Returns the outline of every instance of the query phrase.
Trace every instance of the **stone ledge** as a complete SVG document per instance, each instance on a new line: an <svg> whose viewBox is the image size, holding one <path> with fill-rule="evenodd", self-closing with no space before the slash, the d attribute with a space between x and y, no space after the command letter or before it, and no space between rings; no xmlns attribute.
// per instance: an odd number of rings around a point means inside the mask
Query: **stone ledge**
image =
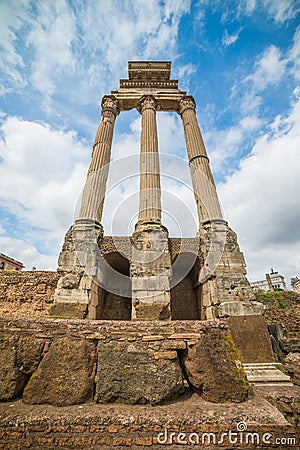
<svg viewBox="0 0 300 450"><path fill-rule="evenodd" d="M139 321L110 321L70 319L42 318L28 318L0 317L0 331L10 330L15 332L34 333L41 333L45 336L52 334L56 336L68 334L80 337L87 337L97 339L105 337L111 337L115 338L124 336L124 332L129 336L133 336L141 340L143 336L160 336L160 337L173 339L172 335L183 333L186 339L190 339L189 334L200 333L206 330L219 329L226 330L228 328L225 322L217 320L213 321L209 320L205 321Z"/></svg>
<svg viewBox="0 0 300 450"><path fill-rule="evenodd" d="M102 450L116 448L126 448L139 449L146 448L161 449L166 447L157 443L158 434L167 431L168 438L167 449L176 449L180 447L173 438L173 446L170 442L170 434L175 432L175 438L180 432L189 433L196 433L201 437L203 433L216 433L219 439L222 432L237 431L237 423L244 422L248 432L259 433L260 437L265 433L272 433L272 442L277 437L295 439L296 445L290 444L281 447L291 449L299 449L299 437L296 426L286 419L280 409L284 398L286 406L300 400L300 390L295 388L274 389L269 387L266 392L264 388L256 389L253 398L242 404L225 403L217 405L207 402L195 395L181 402L163 406L148 407L144 406L88 404L77 406L55 408L48 405L26 405L19 401L0 403L0 431L2 438L0 449L8 450L29 448L33 450L42 448L46 450L61 448L76 449ZM215 449L254 448L244 445L223 445L219 447L211 446ZM274 444L265 446L255 445L256 450L268 448L282 448ZM294 414L298 414L294 407Z"/></svg>
<svg viewBox="0 0 300 450"><path fill-rule="evenodd" d="M243 364L244 369L246 373L248 380L251 384L264 386L269 385L285 385L293 385L289 376L284 373L282 364L278 363L252 363L248 364Z"/></svg>

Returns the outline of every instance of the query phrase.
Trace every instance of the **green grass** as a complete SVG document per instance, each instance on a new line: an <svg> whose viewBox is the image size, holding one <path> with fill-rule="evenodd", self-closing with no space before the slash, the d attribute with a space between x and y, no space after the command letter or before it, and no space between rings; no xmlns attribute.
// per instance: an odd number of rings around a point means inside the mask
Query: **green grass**
<svg viewBox="0 0 300 450"><path fill-rule="evenodd" d="M288 291L278 290L280 289L272 291L260 292L256 294L256 299L259 301L269 305L269 306L273 305L278 307L280 308L284 308L289 305L295 303L299 303L300 299L300 295L292 291Z"/></svg>

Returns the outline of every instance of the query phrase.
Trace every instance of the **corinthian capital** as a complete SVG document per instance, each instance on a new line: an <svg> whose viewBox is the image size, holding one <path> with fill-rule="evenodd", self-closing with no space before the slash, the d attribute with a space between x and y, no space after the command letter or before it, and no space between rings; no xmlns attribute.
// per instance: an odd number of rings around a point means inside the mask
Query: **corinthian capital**
<svg viewBox="0 0 300 450"><path fill-rule="evenodd" d="M182 98L179 103L179 114L182 115L184 111L188 109L192 109L195 110L196 106L196 104L192 96L187 96L183 98Z"/></svg>
<svg viewBox="0 0 300 450"><path fill-rule="evenodd" d="M113 96L104 96L102 99L101 105L102 109L102 115L107 112L109 111L113 113L115 117L119 114L118 100Z"/></svg>
<svg viewBox="0 0 300 450"><path fill-rule="evenodd" d="M149 109L156 111L156 105L155 98L152 96L143 96L140 100L138 108L137 108L140 113L142 114L144 110Z"/></svg>

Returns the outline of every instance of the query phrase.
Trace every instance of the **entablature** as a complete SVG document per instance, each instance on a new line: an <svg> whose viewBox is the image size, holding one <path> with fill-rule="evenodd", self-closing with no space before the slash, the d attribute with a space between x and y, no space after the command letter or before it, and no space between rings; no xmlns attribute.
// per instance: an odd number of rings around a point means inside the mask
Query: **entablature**
<svg viewBox="0 0 300 450"><path fill-rule="evenodd" d="M179 104L180 100L186 97L186 92L177 90L177 91L171 93L169 92L159 92L155 89L148 89L144 89L132 91L128 91L122 92L122 90L112 91L111 94L117 99L120 112L121 111L127 111L136 108L138 109L141 98L146 95L150 95L154 97L157 105L156 109L157 111L174 112L179 112Z"/></svg>
<svg viewBox="0 0 300 450"><path fill-rule="evenodd" d="M165 61L130 61L128 64L128 79L121 79L119 90L110 92L118 101L119 111L126 111L139 107L139 103L141 98L146 95L150 95L154 97L157 105L157 111L175 112L179 111L179 101L186 96L186 92L178 90L178 80L170 80L171 66L171 62Z"/></svg>

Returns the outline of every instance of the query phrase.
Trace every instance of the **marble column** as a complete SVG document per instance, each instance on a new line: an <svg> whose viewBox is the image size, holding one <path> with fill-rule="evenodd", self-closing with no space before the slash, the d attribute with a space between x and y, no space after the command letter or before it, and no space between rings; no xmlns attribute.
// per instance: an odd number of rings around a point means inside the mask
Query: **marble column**
<svg viewBox="0 0 300 450"><path fill-rule="evenodd" d="M193 187L195 197L197 206L197 210L200 224L207 221L218 220L222 220L222 214L212 173L210 168L209 161L198 123L195 110L196 106L194 99L190 96L186 96L180 101L179 108L179 113L181 116L184 128L185 138Z"/></svg>
<svg viewBox="0 0 300 450"><path fill-rule="evenodd" d="M156 106L154 98L151 96L146 96L140 101L139 111L142 117L141 122L140 155L140 188L139 209L138 222L141 223L146 222L157 223L161 223L161 203L160 180L157 128L156 121Z"/></svg>
<svg viewBox="0 0 300 450"><path fill-rule="evenodd" d="M49 313L60 317L87 317L91 319L97 318L103 292L100 284L102 280L103 274L99 249L103 236L103 228L100 222L102 216L110 158L113 133L115 119L118 113L118 105L116 99L112 96L104 96L102 100L102 117L96 135L93 148L92 158L83 192L81 206L78 218L66 234L64 244L58 260L58 272L60 276L54 298L54 304Z"/></svg>
<svg viewBox="0 0 300 450"><path fill-rule="evenodd" d="M130 270L132 283L132 318L140 320L165 320L170 318L170 294L171 260L168 245L168 232L161 222L161 199L160 176L156 119L156 104L153 96L143 96L140 101L138 109L142 116L142 125L140 147L140 191L138 220L132 238L132 258Z"/></svg>
<svg viewBox="0 0 300 450"><path fill-rule="evenodd" d="M93 147L92 160L88 170L87 179L84 187L80 211L78 219L92 219L101 222L108 174L115 119L119 112L117 100L112 96L104 96L102 100L102 114L100 123L96 135Z"/></svg>
<svg viewBox="0 0 300 450"><path fill-rule="evenodd" d="M243 255L239 248L236 235L228 226L227 222L223 219L214 181L202 136L198 124L195 109L196 105L192 96L186 96L179 103L179 113L182 118L193 186L199 218L199 227L198 236L200 240L200 247L204 263L199 273L198 283L201 288L201 302L204 313L204 318L211 319L224 316L253 314L254 309L249 301L255 298L246 276L246 267Z"/></svg>

